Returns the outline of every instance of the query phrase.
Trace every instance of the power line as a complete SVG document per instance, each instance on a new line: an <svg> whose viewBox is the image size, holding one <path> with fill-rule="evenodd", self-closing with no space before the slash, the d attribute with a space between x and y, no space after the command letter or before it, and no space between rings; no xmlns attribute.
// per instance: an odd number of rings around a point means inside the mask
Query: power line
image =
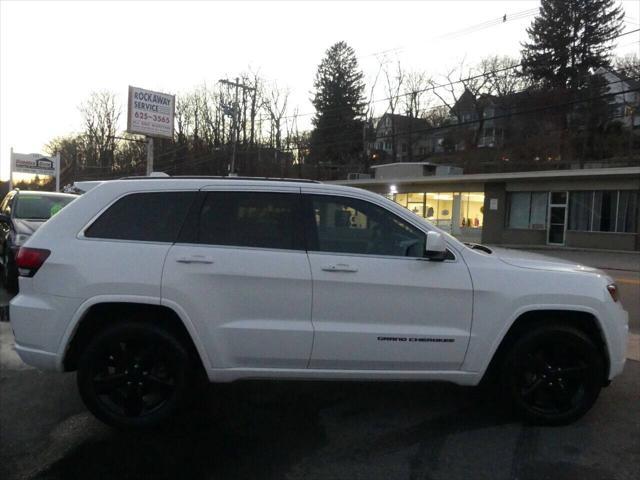
<svg viewBox="0 0 640 480"><path fill-rule="evenodd" d="M477 32L494 26L500 25L509 21L518 20L534 15L538 12L538 8L533 8L509 15L505 13L504 15L482 23L470 26L454 32L436 37L436 39L452 39Z"/></svg>
<svg viewBox="0 0 640 480"><path fill-rule="evenodd" d="M505 67L505 68L496 70L483 74L471 77L453 82L449 82L449 84L443 84L438 86L430 87L431 88L436 88L454 84L471 79L479 78L483 76L495 74L513 68L511 67ZM185 144L174 149L160 153L157 157L162 157L167 156L189 147L189 145ZM323 127L316 127L316 130L321 129L332 129L339 128L340 124ZM426 110L425 112L432 112L444 106L440 105ZM293 116L285 116L280 120L297 118L294 114ZM622 79L611 83L610 85L623 82L627 80ZM269 117L260 117L260 120L265 120ZM587 74L582 77L588 77L593 74ZM523 90L515 93L522 93L527 90Z"/></svg>
<svg viewBox="0 0 640 480"><path fill-rule="evenodd" d="M467 82L484 77L494 75L522 67L522 62L498 69L474 75L461 79L427 87L420 89L386 97L371 101L370 103L374 103L385 102L407 96L415 95L458 84ZM295 115L284 116L280 119L289 119L315 115L318 112L308 112ZM620 34L607 40L610 41L633 33L640 32L640 28ZM330 112L342 110L339 108L326 110Z"/></svg>
<svg viewBox="0 0 640 480"><path fill-rule="evenodd" d="M371 101L370 103L386 102L395 99L411 95L415 95L429 91L434 91L437 89L446 87L501 73L521 67L522 63L520 63L475 75L470 76L466 78L430 86L425 88L399 94ZM292 115L282 116L280 120L296 119L300 117L311 116L316 114L316 112L309 112ZM188 147L186 144L174 149L160 153L157 157L162 157L170 155ZM634 30L622 33L609 39L609 41L634 33L640 32L640 28ZM260 121L265 120L269 120L269 117L259 117ZM333 125L325 128L336 128L340 125ZM428 110L433 111L443 106L439 106ZM337 111L341 109L335 108L327 111ZM521 14L529 11L522 11ZM492 19L490 22L496 21Z"/></svg>
<svg viewBox="0 0 640 480"><path fill-rule="evenodd" d="M205 163L214 157L210 154L204 154L206 155L199 156L192 160L194 161L188 164L190 168L196 167ZM545 134L559 132L567 130L565 129L555 129L551 130L545 130ZM609 119L614 119L623 118L627 115L621 114L611 116ZM178 167L176 166L171 166L163 171L167 173ZM290 152L293 149L289 149Z"/></svg>
<svg viewBox="0 0 640 480"><path fill-rule="evenodd" d="M612 92L584 99L581 99L549 105L534 108L480 119L461 122L451 125L446 125L414 130L411 134L427 133L444 130L450 130L462 127L465 127L483 122L513 117L514 116L531 114L579 104L614 96L640 91L640 87L617 92ZM200 156L183 162L183 166L188 164L192 167L209 160L212 156L211 152ZM317 145L325 147L355 143L349 139L344 141L326 142ZM407 136L406 132L402 133L398 133L384 136L386 138L392 138L400 136ZM526 91L516 92L521 94ZM174 166L168 170L178 167Z"/></svg>

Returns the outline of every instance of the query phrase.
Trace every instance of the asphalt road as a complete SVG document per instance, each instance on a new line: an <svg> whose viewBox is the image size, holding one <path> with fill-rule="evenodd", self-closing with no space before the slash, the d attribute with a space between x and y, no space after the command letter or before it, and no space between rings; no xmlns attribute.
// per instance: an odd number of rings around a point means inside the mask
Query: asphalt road
<svg viewBox="0 0 640 480"><path fill-rule="evenodd" d="M623 375L604 390L593 411L572 426L550 428L521 425L494 403L491 396L477 389L440 384L396 383L277 382L249 382L209 387L193 410L162 430L146 433L120 433L101 424L86 411L77 396L74 374L46 374L14 364L0 374L0 478L11 479L273 479L507 479L530 480L637 479L640 469L640 363L630 360ZM1 323L5 336L9 325Z"/></svg>
<svg viewBox="0 0 640 480"><path fill-rule="evenodd" d="M625 373L604 390L592 411L574 425L555 428L532 427L515 420L484 391L444 384L312 382L246 382L208 387L192 410L161 430L145 433L120 433L105 426L88 414L77 394L74 374L42 373L23 364L12 349L13 339L9 323L0 322L0 479L26 479L246 479L491 479L535 480L632 479L640 478L640 361L631 347ZM622 259L619 264L609 261L604 265L621 287L622 300L631 317L632 329L638 334L640 324L639 285L640 275L628 261ZM0 291L0 303L8 297Z"/></svg>

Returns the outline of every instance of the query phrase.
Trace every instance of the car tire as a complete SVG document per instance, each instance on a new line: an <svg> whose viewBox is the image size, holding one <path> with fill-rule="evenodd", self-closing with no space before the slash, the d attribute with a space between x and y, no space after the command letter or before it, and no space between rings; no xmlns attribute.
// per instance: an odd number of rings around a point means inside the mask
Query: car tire
<svg viewBox="0 0 640 480"><path fill-rule="evenodd" d="M15 258L8 246L5 246L4 250L5 252L3 260L2 277L2 286L10 293L17 293L18 289L18 273Z"/></svg>
<svg viewBox="0 0 640 480"><path fill-rule="evenodd" d="M142 322L124 321L108 327L91 339L82 353L78 362L77 381L81 397L87 407L96 417L109 425L121 429L135 429L156 427L177 413L189 398L193 379L193 369L188 350L180 340L165 329Z"/></svg>
<svg viewBox="0 0 640 480"><path fill-rule="evenodd" d="M504 358L501 377L503 390L507 395L517 413L529 423L544 425L563 425L571 423L583 416L594 404L603 385L604 375L604 366L603 355L591 339L583 332L572 327L559 324L548 324L524 333L511 347Z"/></svg>

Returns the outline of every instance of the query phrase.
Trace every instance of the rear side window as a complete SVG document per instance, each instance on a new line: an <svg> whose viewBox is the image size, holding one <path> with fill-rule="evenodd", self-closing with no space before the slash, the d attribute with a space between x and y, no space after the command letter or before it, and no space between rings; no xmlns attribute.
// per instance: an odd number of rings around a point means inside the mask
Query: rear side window
<svg viewBox="0 0 640 480"><path fill-rule="evenodd" d="M85 237L96 238L163 242L174 242L177 238L180 229L190 206L195 197L195 192L146 192L130 194L118 200L101 215L85 232Z"/></svg>
<svg viewBox="0 0 640 480"><path fill-rule="evenodd" d="M209 192L201 208L197 241L204 244L283 249L303 249L301 222L297 220L301 196L297 194L257 192Z"/></svg>

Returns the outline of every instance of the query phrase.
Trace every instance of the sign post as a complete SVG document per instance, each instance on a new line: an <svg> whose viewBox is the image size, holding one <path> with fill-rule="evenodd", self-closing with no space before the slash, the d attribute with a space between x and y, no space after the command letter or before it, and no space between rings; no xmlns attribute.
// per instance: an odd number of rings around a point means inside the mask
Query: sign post
<svg viewBox="0 0 640 480"><path fill-rule="evenodd" d="M38 153L26 154L14 153L11 148L10 161L10 169L9 176L10 188L13 188L13 173L24 173L38 175L55 176L56 186L56 192L60 192L60 154L50 157Z"/></svg>
<svg viewBox="0 0 640 480"><path fill-rule="evenodd" d="M127 126L127 132L145 135L147 140L147 165L146 172L149 176L153 172L154 138L173 138L175 109L175 95L166 94L129 86Z"/></svg>

